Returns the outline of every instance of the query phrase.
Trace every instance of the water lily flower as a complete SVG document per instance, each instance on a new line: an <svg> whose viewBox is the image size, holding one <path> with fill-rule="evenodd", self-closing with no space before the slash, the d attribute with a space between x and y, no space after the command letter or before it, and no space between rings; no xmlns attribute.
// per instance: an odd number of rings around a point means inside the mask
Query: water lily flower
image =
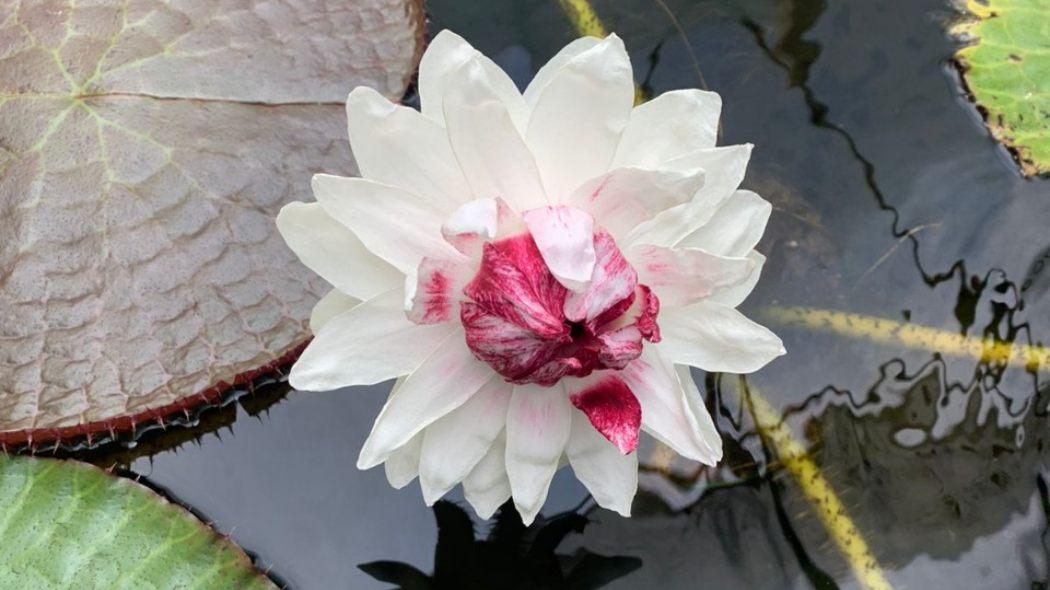
<svg viewBox="0 0 1050 590"><path fill-rule="evenodd" d="M734 310L754 287L765 259L753 249L763 233L771 206L752 191L738 190L752 146L714 147L722 99L715 93L696 90L671 91L635 108L631 63L619 37L582 38L569 44L540 69L523 94L500 68L456 35L445 30L434 39L421 60L418 82L421 111L392 103L370 88L356 87L347 99L350 144L362 177L314 176L315 203L290 203L276 220L284 238L303 262L333 285L309 318L315 337L292 369L289 382L298 390L321 391L398 379L359 455L358 468L367 469L384 463L391 485L402 488L418 475L425 501L430 505L461 482L466 498L485 519L510 497L526 524L542 507L555 471L566 462L600 505L628 516L637 485L639 432L643 430L688 459L712 465L722 457L721 440L688 368L748 374L785 352L779 337Z"/></svg>

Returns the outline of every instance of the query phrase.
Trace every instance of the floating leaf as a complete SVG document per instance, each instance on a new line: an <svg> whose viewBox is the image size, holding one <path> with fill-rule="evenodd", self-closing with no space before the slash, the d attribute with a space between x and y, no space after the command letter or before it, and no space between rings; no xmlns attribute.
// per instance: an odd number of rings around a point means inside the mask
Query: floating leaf
<svg viewBox="0 0 1050 590"><path fill-rule="evenodd" d="M309 177L316 171L351 173L342 102L351 86L366 84L399 98L411 78L422 44L422 12L419 0L362 0L350 3L319 0L140 3L116 0L88 3L0 0L0 444L34 444L134 428L137 423L162 420L223 397L228 391L289 365L308 336L306 318L326 285L298 263L274 229L273 216L286 201L308 198Z"/></svg>
<svg viewBox="0 0 1050 590"><path fill-rule="evenodd" d="M1012 151L1026 175L1050 173L1050 40L1050 0L967 0L966 8L974 18L957 26L954 32L966 38L971 38L975 41L958 52L957 58L962 67L967 84L981 110L994 137Z"/></svg>
<svg viewBox="0 0 1050 590"><path fill-rule="evenodd" d="M133 481L111 475L93 466L76 462L2 455L0 461L0 530L4 542L0 548L0 587L46 590L96 588L185 588L235 590L276 589L275 585L253 565L246 554L183 509Z"/></svg>

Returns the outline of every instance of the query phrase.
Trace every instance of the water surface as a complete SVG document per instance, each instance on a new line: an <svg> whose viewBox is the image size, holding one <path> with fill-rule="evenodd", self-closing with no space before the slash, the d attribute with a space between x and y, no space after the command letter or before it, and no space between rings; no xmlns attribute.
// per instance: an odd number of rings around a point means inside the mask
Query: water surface
<svg viewBox="0 0 1050 590"><path fill-rule="evenodd" d="M1039 345L1046 338L1050 304L1050 182L1023 179L967 101L950 58L958 44L944 33L956 15L943 0L771 0L667 2L685 38L659 3L648 0L607 0L593 4L608 26L626 39L642 89L651 94L704 84L723 96L722 142L756 144L745 185L774 203L774 217L759 249L769 256L763 279L743 309L781 333L789 353L749 379L694 373L726 439L726 463L715 471L667 458L651 444L641 449L647 468L632 520L594 509L584 534L571 533L556 552L634 556L642 565L611 583L608 588L861 588L797 484L755 432L745 395L761 395L782 414L815 459L894 588L1046 588L1048 497L1044 474L1048 370L993 362L933 346L914 346L773 323L778 309L800 306L858 314L938 329L947 334ZM415 484L399 492L388 488L382 470L356 471L355 458L390 384L323 394L292 393L260 412L226 409L219 434L132 462L131 469L200 511L295 589L385 588L356 567L377 560L403 561L431 572L438 529ZM451 27L501 63L519 83L575 35L555 2L534 0L430 0L431 33ZM572 509L587 497L569 473L560 473L552 490L547 514ZM454 561L469 550L442 551L438 562ZM508 572L507 587L522 579Z"/></svg>

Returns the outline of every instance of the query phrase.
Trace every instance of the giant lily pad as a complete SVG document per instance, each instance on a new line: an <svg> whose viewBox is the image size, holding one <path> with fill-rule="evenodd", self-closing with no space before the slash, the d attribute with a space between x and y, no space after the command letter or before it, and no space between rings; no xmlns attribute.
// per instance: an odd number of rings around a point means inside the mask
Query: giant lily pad
<svg viewBox="0 0 1050 590"><path fill-rule="evenodd" d="M308 197L310 175L321 170L352 174L342 103L350 87L364 83L399 98L411 79L423 43L420 0L319 0L195 2L110 0L94 2L0 0L0 444L40 443L124 430L179 414L290 364L308 336L306 319L325 284L299 264L275 231L273 218L283 203Z"/></svg>
<svg viewBox="0 0 1050 590"><path fill-rule="evenodd" d="M967 10L975 17L956 27L956 32L974 41L956 54L968 86L985 116L989 128L996 139L1006 145L1014 154L1026 175L1050 172L1050 19L1050 0L967 0Z"/></svg>
<svg viewBox="0 0 1050 590"><path fill-rule="evenodd" d="M0 455L0 534L5 541L0 545L0 587L13 589L156 588L196 588L200 590L252 590L275 589L275 585L255 567L245 553L183 509L141 485L86 464L67 461Z"/></svg>

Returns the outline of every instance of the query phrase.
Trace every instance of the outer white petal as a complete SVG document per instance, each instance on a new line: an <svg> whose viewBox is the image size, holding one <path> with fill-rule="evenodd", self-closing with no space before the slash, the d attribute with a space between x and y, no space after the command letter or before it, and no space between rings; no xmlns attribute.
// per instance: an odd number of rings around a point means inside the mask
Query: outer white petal
<svg viewBox="0 0 1050 590"><path fill-rule="evenodd" d="M689 367L681 365L676 365L675 370L684 392L685 399L690 410L689 416L691 420L696 434L715 454L713 458L714 464L722 458L723 451L722 440L711 415L704 403L703 397L696 384Z"/></svg>
<svg viewBox="0 0 1050 590"><path fill-rule="evenodd" d="M324 325L333 318L350 309L360 304L360 300L345 294L337 289L332 289L316 303L310 315L309 322L310 329L313 334L317 334Z"/></svg>
<svg viewBox="0 0 1050 590"><path fill-rule="evenodd" d="M470 189L454 157L444 128L437 122L408 107L395 105L371 88L360 86L352 91L347 100L349 139L354 157L362 176L380 183L397 186L424 196L447 212L459 204L472 198Z"/></svg>
<svg viewBox="0 0 1050 590"><path fill-rule="evenodd" d="M525 525L531 524L543 505L550 485L571 432L572 415L573 409L563 388L559 385L547 388L534 385L515 386L507 416L507 431L506 469L510 482L515 505Z"/></svg>
<svg viewBox="0 0 1050 590"><path fill-rule="evenodd" d="M572 412L572 430L565 452L576 476L586 487L600 506L617 512L624 516L630 516L632 500L637 490L638 478L638 460L636 452L624 455L610 442L595 430L584 413L578 410Z"/></svg>
<svg viewBox="0 0 1050 590"><path fill-rule="evenodd" d="M661 315L660 323L662 340L659 346L662 354L673 363L694 366L710 372L749 373L759 369L775 358L785 353L781 339L766 328L750 320L734 309L714 302L703 301L681 308L669 310Z"/></svg>
<svg viewBox="0 0 1050 590"><path fill-rule="evenodd" d="M640 358L630 364L622 373L622 377L632 390L642 407L642 428L684 457L713 466L721 455L720 449L713 447L707 438L701 436L698 419L693 414L693 410L686 398L686 393L672 365L659 354L663 344L645 346Z"/></svg>
<svg viewBox="0 0 1050 590"><path fill-rule="evenodd" d="M569 206L548 206L525 212L522 217L552 275L568 289L579 292L585 289L593 274L596 257L594 245L594 219L584 211Z"/></svg>
<svg viewBox="0 0 1050 590"><path fill-rule="evenodd" d="M425 502L430 506L467 476L488 451L505 426L508 406L513 386L495 374L483 387L461 406L435 422L425 429L419 467L420 481Z"/></svg>
<svg viewBox="0 0 1050 590"><path fill-rule="evenodd" d="M449 325L417 326L406 318L403 307L403 294L401 289L395 289L367 301L329 320L316 335L290 371L289 382L296 390L327 391L351 385L364 385L378 383L413 371L447 338L455 326Z"/></svg>
<svg viewBox="0 0 1050 590"><path fill-rule="evenodd" d="M418 195L396 187L361 178L350 178L320 174L314 176L312 184L315 197L327 213L354 233L368 249L406 275L414 275L421 259L428 256L457 260L463 256L442 238L441 227L445 215L431 203Z"/></svg>
<svg viewBox="0 0 1050 590"><path fill-rule="evenodd" d="M746 281L754 268L755 262L749 258L720 256L696 248L666 248L650 245L639 245L627 249L625 255L637 272L639 282L650 287L660 300L661 307L665 309L690 304L734 287Z"/></svg>
<svg viewBox="0 0 1050 590"><path fill-rule="evenodd" d="M672 246L710 220L715 213L732 194L743 180L752 148L751 144L738 145L699 150L662 164L661 168L682 171L701 169L705 171L705 182L691 201L663 212L655 218L640 225L631 232L630 239L633 243L648 243L668 247Z"/></svg>
<svg viewBox="0 0 1050 590"><path fill-rule="evenodd" d="M476 196L480 198L502 198L512 208L520 212L545 203L546 199L539 172L533 157L504 104L490 82L480 61L471 58L451 76L444 98L444 110L448 136L457 160Z"/></svg>
<svg viewBox="0 0 1050 590"><path fill-rule="evenodd" d="M419 475L420 452L424 433L419 433L404 445L392 452L384 463L384 470L390 485L396 489L401 489L407 485ZM400 382L394 386L395 391L400 386Z"/></svg>
<svg viewBox="0 0 1050 590"><path fill-rule="evenodd" d="M540 95L554 77L556 73L576 57L601 43L602 39L595 37L581 37L571 42L563 48L544 65L539 69L528 86L524 93L524 98L529 108L533 108L537 102Z"/></svg>
<svg viewBox="0 0 1050 590"><path fill-rule="evenodd" d="M734 308L743 303L753 290L759 280L766 257L757 251L751 251L746 257L754 261L755 265L753 269L746 280L734 286L713 295L710 299L710 301Z"/></svg>
<svg viewBox="0 0 1050 590"><path fill-rule="evenodd" d="M717 93L694 89L667 92L634 108L631 113L630 121L624 131L613 162L613 166L631 166L658 167L662 163L699 149L710 148L715 146L722 101Z"/></svg>
<svg viewBox="0 0 1050 590"><path fill-rule="evenodd" d="M506 73L490 59L479 52L460 36L446 29L440 32L429 44L420 62L417 85L423 114L438 121L444 121L444 96L449 85L455 82L451 75L469 60L476 60L483 69L492 89L506 107L515 125L520 131L524 132L530 110L514 83Z"/></svg>
<svg viewBox="0 0 1050 590"><path fill-rule="evenodd" d="M772 205L753 192L745 190L737 190L731 196L714 214L709 221L677 243L679 247L692 247L704 249L710 252L727 256L744 256L754 248L763 235L772 210Z"/></svg>
<svg viewBox="0 0 1050 590"><path fill-rule="evenodd" d="M474 508L480 518L487 519L491 517L499 507L511 497L511 490L505 464L505 433L501 433L490 447L484 456L477 464L463 481L464 497Z"/></svg>
<svg viewBox="0 0 1050 590"><path fill-rule="evenodd" d="M360 299L369 299L398 285L401 279L397 270L371 253L351 231L328 215L318 203L292 202L282 208L277 217L276 223L279 231L286 242L304 264L339 290Z"/></svg>
<svg viewBox="0 0 1050 590"><path fill-rule="evenodd" d="M598 225L617 238L622 238L633 228L663 211L690 201L703 182L704 172L699 169L687 172L660 170L627 167L615 169L585 182L566 200L565 204L585 210L592 215Z"/></svg>
<svg viewBox="0 0 1050 590"><path fill-rule="evenodd" d="M631 65L621 40L613 34L593 47L575 56L553 74L549 82L540 92L529 121L526 140L535 157L549 198L555 202L567 197L583 182L608 170L622 131L629 119L634 93Z"/></svg>
<svg viewBox="0 0 1050 590"><path fill-rule="evenodd" d="M422 363L405 380L401 387L388 398L361 450L357 465L359 469L368 469L382 462L395 450L432 423L460 406L478 391L494 374L490 367L474 358L464 343L462 328L457 326Z"/></svg>

